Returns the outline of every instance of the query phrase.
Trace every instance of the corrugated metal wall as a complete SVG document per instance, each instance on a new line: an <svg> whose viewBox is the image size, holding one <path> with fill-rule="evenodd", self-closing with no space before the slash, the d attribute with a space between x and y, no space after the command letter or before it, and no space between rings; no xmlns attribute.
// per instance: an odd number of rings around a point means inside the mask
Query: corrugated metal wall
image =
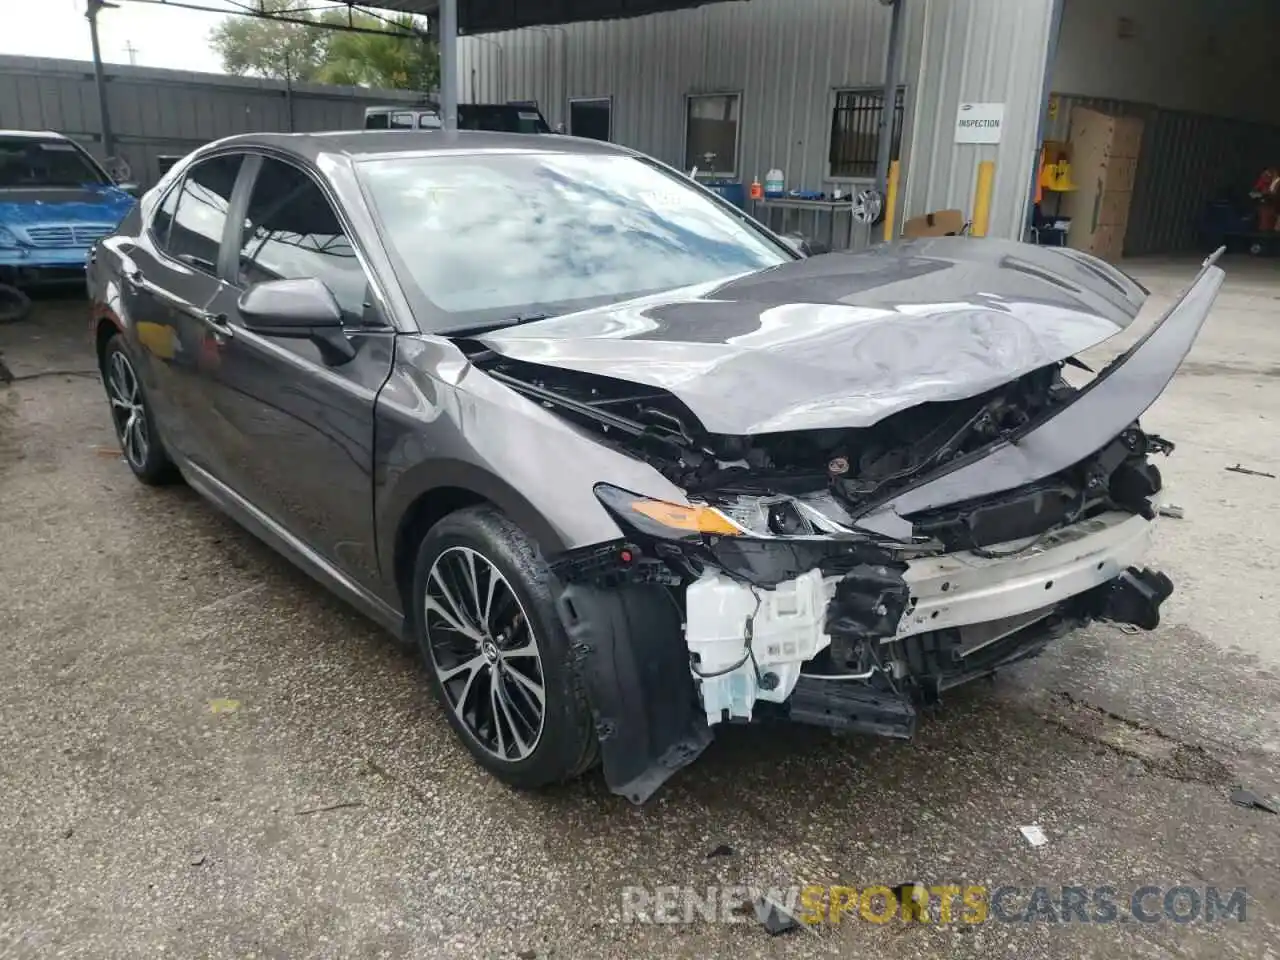
<svg viewBox="0 0 1280 960"><path fill-rule="evenodd" d="M1051 121L1045 137L1064 140L1069 138L1071 111L1076 104L1119 115L1134 115L1144 119L1143 141L1124 248L1125 256L1187 252L1200 248L1195 225L1206 200L1245 192L1260 172L1280 159L1280 128L1251 122L1163 108L1129 101L1079 97L1055 93L1052 98Z"/></svg>
<svg viewBox="0 0 1280 960"><path fill-rule="evenodd" d="M261 131L311 131L362 127L364 107L377 103L413 100L415 93L297 83L288 97L284 82L137 67L111 66L107 68L108 107L117 153L129 162L133 179L146 186L158 179L158 155L184 154L212 140L238 133ZM101 158L101 130L91 62L0 55L0 129L52 129L75 137Z"/></svg>
<svg viewBox="0 0 1280 960"><path fill-rule="evenodd" d="M890 10L877 0L749 0L621 21L592 22L463 38L460 57L460 92L467 101L536 100L552 125L567 121L568 97L613 97L613 139L680 167L683 163L686 94L736 91L742 95L738 176L746 182L776 166L784 170L789 187L827 191L829 137L836 89L882 85ZM913 123L911 87L918 65L922 0L911 0L899 77L908 87L906 129ZM802 230L822 236L816 225L804 223Z"/></svg>
<svg viewBox="0 0 1280 960"><path fill-rule="evenodd" d="M979 162L992 159L997 165L989 235L1021 239L1032 181L1054 7L1053 0L925 0L922 66L918 82L917 121L905 193L907 214L955 207L971 214ZM1006 110L1000 145L955 144L954 135L958 106L963 102L1003 102Z"/></svg>

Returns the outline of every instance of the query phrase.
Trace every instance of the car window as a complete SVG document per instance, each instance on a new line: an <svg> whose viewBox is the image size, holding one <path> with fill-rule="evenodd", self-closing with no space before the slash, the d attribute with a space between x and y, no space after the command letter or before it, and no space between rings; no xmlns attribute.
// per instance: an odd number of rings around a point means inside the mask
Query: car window
<svg viewBox="0 0 1280 960"><path fill-rule="evenodd" d="M414 126L414 114L402 112L393 114L391 118L391 127L394 129L412 129Z"/></svg>
<svg viewBox="0 0 1280 960"><path fill-rule="evenodd" d="M316 182L299 168L266 157L255 182L248 208L240 257L240 282L244 285L279 279L318 278L328 285L350 322L360 322L365 316L368 282L364 271L334 209Z"/></svg>
<svg viewBox="0 0 1280 960"><path fill-rule="evenodd" d="M102 184L108 182L103 173L74 143L63 139L36 139L29 137L12 137L0 136L0 188L28 188L73 187Z"/></svg>
<svg viewBox="0 0 1280 960"><path fill-rule="evenodd" d="M171 227L163 249L172 257L208 273L216 273L219 250L230 207L232 193L242 160L241 155L224 155L197 163L187 174L179 193Z"/></svg>
<svg viewBox="0 0 1280 960"><path fill-rule="evenodd" d="M383 112L381 113L371 113L366 115L365 124L366 129L388 129L389 125L389 117L387 113Z"/></svg>
<svg viewBox="0 0 1280 960"><path fill-rule="evenodd" d="M153 215L150 228L153 239L163 250L167 245L171 226L181 192L181 185L175 185L163 198Z"/></svg>

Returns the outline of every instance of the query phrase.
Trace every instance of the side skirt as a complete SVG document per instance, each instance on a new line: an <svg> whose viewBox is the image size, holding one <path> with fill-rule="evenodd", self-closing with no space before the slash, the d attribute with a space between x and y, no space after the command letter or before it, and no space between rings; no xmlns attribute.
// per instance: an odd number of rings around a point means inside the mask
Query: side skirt
<svg viewBox="0 0 1280 960"><path fill-rule="evenodd" d="M186 459L171 455L190 486L254 535L280 553L317 581L405 643L406 625L403 614L361 586L235 491L203 469Z"/></svg>

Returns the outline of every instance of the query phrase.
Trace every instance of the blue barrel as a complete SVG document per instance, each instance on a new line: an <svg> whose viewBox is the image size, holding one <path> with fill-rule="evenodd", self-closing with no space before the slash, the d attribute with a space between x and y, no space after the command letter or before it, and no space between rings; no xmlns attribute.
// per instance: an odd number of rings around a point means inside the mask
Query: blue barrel
<svg viewBox="0 0 1280 960"><path fill-rule="evenodd" d="M725 179L703 181L704 186L720 195L725 200L741 209L746 209L746 192L742 182Z"/></svg>

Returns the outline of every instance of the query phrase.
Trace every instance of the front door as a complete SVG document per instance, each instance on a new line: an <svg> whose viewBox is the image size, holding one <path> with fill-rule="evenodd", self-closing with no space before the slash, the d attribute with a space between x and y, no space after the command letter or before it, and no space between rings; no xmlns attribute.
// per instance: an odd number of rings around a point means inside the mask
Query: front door
<svg viewBox="0 0 1280 960"><path fill-rule="evenodd" d="M274 158L249 159L257 173L248 197L235 265L208 308L226 317L231 329L218 350L203 422L217 455L216 476L269 517L364 587L381 593L373 531L372 480L375 400L391 369L395 336L369 302L369 282L340 218L317 181L305 170ZM242 291L256 282L314 276L328 284L343 310L356 358L336 367L325 362L318 348L308 340L265 335L246 329L236 309Z"/></svg>

